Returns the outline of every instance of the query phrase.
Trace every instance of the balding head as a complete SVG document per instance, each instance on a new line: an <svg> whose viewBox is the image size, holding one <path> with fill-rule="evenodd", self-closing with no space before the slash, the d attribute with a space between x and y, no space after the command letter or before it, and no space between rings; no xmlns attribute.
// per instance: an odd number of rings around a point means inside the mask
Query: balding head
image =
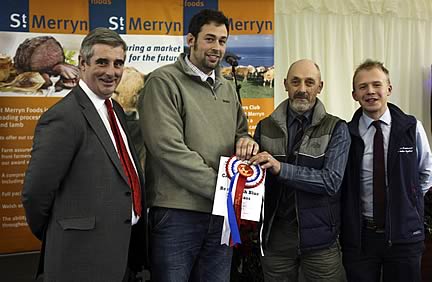
<svg viewBox="0 0 432 282"><path fill-rule="evenodd" d="M302 59L293 63L288 70L287 77L284 81L285 88L288 92L290 103L290 107L296 112L301 114L309 110L315 105L316 97L321 91L324 83L321 80L321 75L319 67L316 63L308 59Z"/></svg>
<svg viewBox="0 0 432 282"><path fill-rule="evenodd" d="M320 81L321 79L321 74L319 66L313 61L309 59L301 59L291 64L288 70L287 75L287 79L289 75L289 74L293 67L294 67L297 65L301 66L299 67L305 68L309 70L315 68L318 73Z"/></svg>

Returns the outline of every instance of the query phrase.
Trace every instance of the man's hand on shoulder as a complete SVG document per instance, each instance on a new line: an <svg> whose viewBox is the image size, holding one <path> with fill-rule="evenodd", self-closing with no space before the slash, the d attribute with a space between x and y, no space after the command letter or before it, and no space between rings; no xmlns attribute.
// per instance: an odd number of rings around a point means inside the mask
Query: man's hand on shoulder
<svg viewBox="0 0 432 282"><path fill-rule="evenodd" d="M237 141L236 146L236 157L242 160L248 160L253 156L257 154L259 150L259 146L257 142L253 141L255 140L248 136L244 136L246 137L242 137Z"/></svg>

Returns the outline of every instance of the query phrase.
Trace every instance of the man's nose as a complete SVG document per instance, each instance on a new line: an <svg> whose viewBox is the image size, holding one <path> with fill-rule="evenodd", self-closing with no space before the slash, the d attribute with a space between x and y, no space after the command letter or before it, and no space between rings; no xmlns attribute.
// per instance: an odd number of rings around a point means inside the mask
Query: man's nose
<svg viewBox="0 0 432 282"><path fill-rule="evenodd" d="M306 92L306 87L305 82L301 82L299 86L299 87L298 91L301 92Z"/></svg>
<svg viewBox="0 0 432 282"><path fill-rule="evenodd" d="M109 63L105 70L106 74L112 76L114 76L116 72L116 68L112 62L110 65Z"/></svg>
<svg viewBox="0 0 432 282"><path fill-rule="evenodd" d="M375 89L372 84L368 84L367 87L368 94L369 93L375 93Z"/></svg>
<svg viewBox="0 0 432 282"><path fill-rule="evenodd" d="M213 42L212 49L215 50L219 50L217 51L221 50L222 46L219 42L220 41L216 40Z"/></svg>

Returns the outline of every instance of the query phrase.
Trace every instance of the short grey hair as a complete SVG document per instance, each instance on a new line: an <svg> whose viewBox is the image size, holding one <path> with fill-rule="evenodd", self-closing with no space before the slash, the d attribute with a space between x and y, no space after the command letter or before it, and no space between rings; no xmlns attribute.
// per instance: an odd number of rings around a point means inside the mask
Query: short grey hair
<svg viewBox="0 0 432 282"><path fill-rule="evenodd" d="M97 44L103 44L108 45L113 47L117 47L121 46L126 53L127 47L125 41L121 38L119 34L114 31L103 27L99 27L94 29L83 39L80 50L80 55L83 60L89 65L91 58L93 55L93 46Z"/></svg>

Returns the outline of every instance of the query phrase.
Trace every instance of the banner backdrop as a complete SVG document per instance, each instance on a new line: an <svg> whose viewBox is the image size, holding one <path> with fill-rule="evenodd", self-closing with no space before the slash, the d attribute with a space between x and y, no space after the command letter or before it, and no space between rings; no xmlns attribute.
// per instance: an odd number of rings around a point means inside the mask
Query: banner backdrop
<svg viewBox="0 0 432 282"><path fill-rule="evenodd" d="M71 73L77 73L78 54L81 41L90 30L97 27L107 27L121 34L128 46L124 75L114 98L122 104L131 122L131 130L137 132L136 124L140 121L134 104L147 75L157 67L175 62L180 53L185 50L185 38L190 18L201 9L208 8L222 10L229 19L230 32L227 51L238 57L239 65L236 70L243 106L249 122L249 131L252 135L258 121L273 112L274 44L273 32L274 20L274 0L163 0L153 1L131 0L5 0L0 11L0 172L1 176L0 201L0 254L38 250L41 244L32 235L27 226L21 202L21 193L24 176L30 157L34 128L41 114L69 92L77 82L78 77L69 78ZM222 74L234 84L234 78L229 65L224 62L222 66ZM136 145L143 147L138 131Z"/></svg>

